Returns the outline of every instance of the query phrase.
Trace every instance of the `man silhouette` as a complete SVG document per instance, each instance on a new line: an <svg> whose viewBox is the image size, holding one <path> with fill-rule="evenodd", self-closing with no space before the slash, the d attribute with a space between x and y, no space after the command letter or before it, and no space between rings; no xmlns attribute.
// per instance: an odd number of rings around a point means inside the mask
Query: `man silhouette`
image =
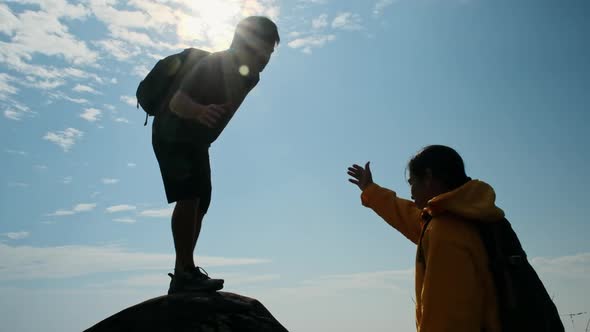
<svg viewBox="0 0 590 332"><path fill-rule="evenodd" d="M217 139L247 95L259 81L259 76L269 61L275 47L280 41L276 24L266 17L252 16L244 19L237 25L231 46L228 50L212 53L204 57L186 74L178 89L173 95L166 110L155 117L152 129L152 144L160 168L168 203L176 202L172 216L172 228L176 257L174 274L168 274L172 278L168 294L196 291L215 291L223 288L223 280L210 278L203 269L195 265L193 255L200 233L202 222L210 203L212 190L208 149L211 143Z"/></svg>

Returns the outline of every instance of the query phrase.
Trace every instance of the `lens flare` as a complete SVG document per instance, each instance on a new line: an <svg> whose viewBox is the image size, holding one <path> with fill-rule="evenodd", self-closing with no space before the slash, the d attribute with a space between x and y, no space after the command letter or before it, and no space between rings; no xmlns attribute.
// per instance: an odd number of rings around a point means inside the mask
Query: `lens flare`
<svg viewBox="0 0 590 332"><path fill-rule="evenodd" d="M249 71L249 67L245 65L241 65L239 68L239 72L242 76L246 76L248 75L250 70Z"/></svg>

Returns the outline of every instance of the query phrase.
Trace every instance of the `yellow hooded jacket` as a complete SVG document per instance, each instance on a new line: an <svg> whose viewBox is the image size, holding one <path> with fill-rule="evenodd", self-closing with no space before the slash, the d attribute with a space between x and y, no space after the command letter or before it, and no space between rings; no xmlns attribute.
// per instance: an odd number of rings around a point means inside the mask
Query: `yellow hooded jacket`
<svg viewBox="0 0 590 332"><path fill-rule="evenodd" d="M372 209L388 223L418 246L415 269L416 321L418 332L499 332L500 328L496 295L492 277L488 269L488 258L475 223L499 222L504 216L504 212L495 205L495 193L491 186L481 181L472 180L453 191L442 194L430 200L423 212L411 201L398 198L395 192L374 184L369 185L361 195L362 204ZM425 216L431 217L430 222L425 223Z"/></svg>

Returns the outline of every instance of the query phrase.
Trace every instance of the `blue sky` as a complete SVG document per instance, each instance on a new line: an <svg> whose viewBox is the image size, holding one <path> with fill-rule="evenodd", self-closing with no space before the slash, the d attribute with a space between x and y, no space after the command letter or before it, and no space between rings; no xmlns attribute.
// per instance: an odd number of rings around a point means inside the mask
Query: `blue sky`
<svg viewBox="0 0 590 332"><path fill-rule="evenodd" d="M203 1L197 6L190 1L109 1L25 0L0 2L0 156L0 312L3 328L13 331L61 330L77 332L130 305L166 293L173 258L168 206L142 111L135 108L134 92L138 83L159 58L191 46L218 51L228 47L235 22L246 15L263 14L275 18L283 39L260 81L211 150L213 173L213 200L198 247L198 261L213 276L226 278L226 290L257 298L291 331L413 331L413 264L416 247L360 204L358 189L347 182L346 167L371 160L375 181L409 198L404 171L408 158L426 144L445 144L455 147L464 157L469 176L487 181L496 189L499 206L504 209L562 314L590 311L590 226L585 209L588 190L590 81L589 4L585 1L387 0L366 1L322 0L233 0ZM584 331L590 314L563 318L567 331Z"/></svg>

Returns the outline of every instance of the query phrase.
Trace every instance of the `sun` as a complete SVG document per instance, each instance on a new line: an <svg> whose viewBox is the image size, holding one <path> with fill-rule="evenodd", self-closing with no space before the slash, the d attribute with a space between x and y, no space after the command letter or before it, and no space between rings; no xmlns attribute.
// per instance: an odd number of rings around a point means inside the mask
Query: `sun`
<svg viewBox="0 0 590 332"><path fill-rule="evenodd" d="M212 49L217 50L228 47L231 41L235 27L241 13L241 1L237 0L194 0L189 3L190 12L182 16L178 25L178 35L182 40L187 42L196 41L203 42Z"/></svg>

